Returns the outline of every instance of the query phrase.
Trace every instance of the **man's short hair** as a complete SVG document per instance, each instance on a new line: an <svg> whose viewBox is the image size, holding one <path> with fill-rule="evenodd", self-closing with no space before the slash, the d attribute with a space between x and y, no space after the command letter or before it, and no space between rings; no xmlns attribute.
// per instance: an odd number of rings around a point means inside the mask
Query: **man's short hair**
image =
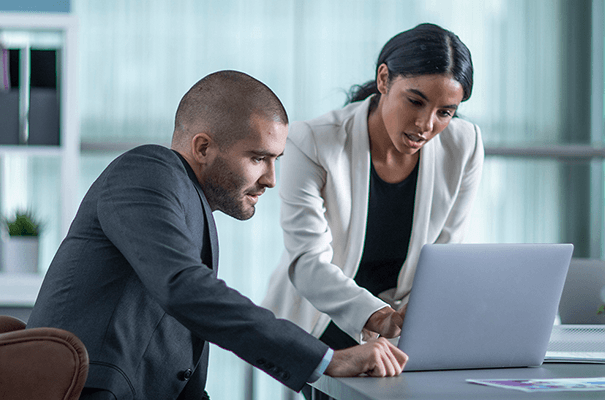
<svg viewBox="0 0 605 400"><path fill-rule="evenodd" d="M250 131L250 121L252 116L258 116L287 125L288 119L284 106L272 90L256 79L242 72L227 70L213 73L200 80L185 94L181 100L176 113L173 143L183 145L197 133L205 132L215 140L221 150L228 148L234 143L246 137Z"/></svg>

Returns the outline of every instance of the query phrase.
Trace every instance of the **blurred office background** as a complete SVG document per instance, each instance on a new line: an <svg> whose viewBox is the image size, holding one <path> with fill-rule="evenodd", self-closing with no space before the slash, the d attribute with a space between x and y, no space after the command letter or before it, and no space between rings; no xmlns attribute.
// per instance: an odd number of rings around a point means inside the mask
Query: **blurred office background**
<svg viewBox="0 0 605 400"><path fill-rule="evenodd" d="M573 242L576 257L604 258L605 242L603 235L605 213L604 162L604 38L605 10L602 0L145 0L91 0L41 1L1 0L0 12L45 12L72 17L77 21L77 129L79 148L69 183L75 206L104 167L119 154L141 143L169 144L176 107L181 96L200 78L221 68L245 71L269 85L283 101L292 121L311 118L343 105L348 87L374 78L375 61L383 44L394 35L423 22L432 22L454 31L471 50L475 69L475 84L472 97L460 107L459 114L481 126L486 152L484 172L467 239L471 242ZM217 213L220 242L220 277L259 303L283 247L278 218L279 200L275 189L263 195L254 218L243 223ZM61 158L43 153L2 152L2 193L0 205L4 215L19 207L30 207L46 222L39 261L42 276L65 233L59 220L74 217L61 203L60 186L66 184ZM253 371L229 352L213 346L207 387L212 399L268 399L291 398L291 394L262 372Z"/></svg>

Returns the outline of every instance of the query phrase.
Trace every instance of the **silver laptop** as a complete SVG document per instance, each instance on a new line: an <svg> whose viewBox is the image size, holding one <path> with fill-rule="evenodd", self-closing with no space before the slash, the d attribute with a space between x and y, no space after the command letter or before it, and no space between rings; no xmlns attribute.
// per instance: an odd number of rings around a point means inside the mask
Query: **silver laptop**
<svg viewBox="0 0 605 400"><path fill-rule="evenodd" d="M561 324L605 324L605 308L601 310L601 306L605 304L605 261L596 259L592 259L572 258L562 294L559 309Z"/></svg>
<svg viewBox="0 0 605 400"><path fill-rule="evenodd" d="M410 357L404 371L540 366L544 359L573 250L572 244L427 244L421 252L398 346Z"/></svg>

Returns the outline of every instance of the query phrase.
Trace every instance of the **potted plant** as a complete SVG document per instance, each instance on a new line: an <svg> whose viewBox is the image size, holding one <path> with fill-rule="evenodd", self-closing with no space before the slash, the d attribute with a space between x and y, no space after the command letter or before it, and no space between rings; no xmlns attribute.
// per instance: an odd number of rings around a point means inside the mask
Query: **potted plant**
<svg viewBox="0 0 605 400"><path fill-rule="evenodd" d="M3 242L3 252L2 250L4 272L13 273L38 273L38 268L39 236L41 232L41 225L30 211L17 211L12 219L4 218L4 223L6 231L8 235Z"/></svg>

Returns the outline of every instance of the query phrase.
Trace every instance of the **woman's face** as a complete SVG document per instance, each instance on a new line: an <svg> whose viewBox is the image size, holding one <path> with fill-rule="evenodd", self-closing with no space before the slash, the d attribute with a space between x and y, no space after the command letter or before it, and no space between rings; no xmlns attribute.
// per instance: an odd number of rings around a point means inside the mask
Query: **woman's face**
<svg viewBox="0 0 605 400"><path fill-rule="evenodd" d="M377 83L381 96L378 106L374 112L375 116L381 118L384 129L394 146L400 153L409 154L415 154L430 140L445 129L448 125L463 97L464 92L461 84L449 75L424 75L406 78L399 76L393 79L387 86L388 70L384 64L378 69Z"/></svg>

